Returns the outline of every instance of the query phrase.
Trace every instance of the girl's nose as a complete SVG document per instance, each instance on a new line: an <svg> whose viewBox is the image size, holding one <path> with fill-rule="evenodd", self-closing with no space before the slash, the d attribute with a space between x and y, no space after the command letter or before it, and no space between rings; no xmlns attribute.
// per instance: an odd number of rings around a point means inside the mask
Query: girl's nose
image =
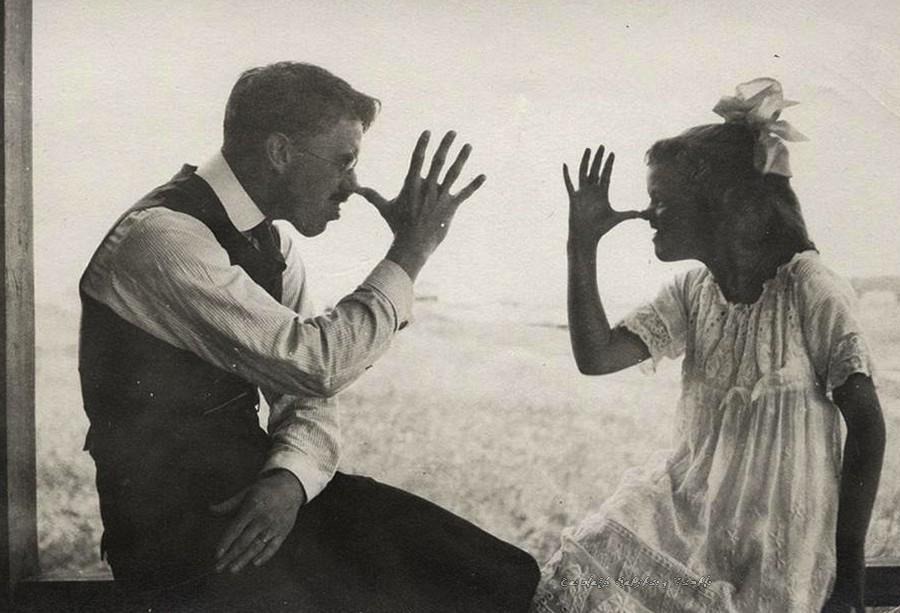
<svg viewBox="0 0 900 613"><path fill-rule="evenodd" d="M652 228L656 229L659 224L660 218L666 209L665 204L655 203L651 203L643 213L644 213L643 217L649 221Z"/></svg>

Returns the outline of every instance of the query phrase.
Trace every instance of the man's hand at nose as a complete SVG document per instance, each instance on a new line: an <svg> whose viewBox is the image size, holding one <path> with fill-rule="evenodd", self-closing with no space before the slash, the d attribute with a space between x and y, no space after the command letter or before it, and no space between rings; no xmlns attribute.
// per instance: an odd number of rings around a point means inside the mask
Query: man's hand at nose
<svg viewBox="0 0 900 613"><path fill-rule="evenodd" d="M376 207L394 234L394 242L386 257L403 267L413 281L431 255L445 237L458 206L475 192L485 182L485 175L479 175L454 195L449 192L461 172L472 149L469 144L464 145L441 181L440 176L450 147L456 135L453 131L447 132L436 150L426 177L421 176L430 133L426 131L421 134L414 150L407 175L399 194L393 200L387 200L372 188L355 186L355 190Z"/></svg>

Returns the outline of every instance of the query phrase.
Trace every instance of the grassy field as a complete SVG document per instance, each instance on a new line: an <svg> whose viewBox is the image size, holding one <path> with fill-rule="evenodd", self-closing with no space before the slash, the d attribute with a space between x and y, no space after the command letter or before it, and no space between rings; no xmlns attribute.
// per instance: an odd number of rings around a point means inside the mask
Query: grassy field
<svg viewBox="0 0 900 613"><path fill-rule="evenodd" d="M342 470L366 474L429 498L544 560L556 548L560 529L579 520L614 491L624 469L646 461L669 443L678 388L679 365L668 361L652 376L634 369L602 379L579 376L570 357L567 334L558 319L529 315L512 305L502 309L469 308L430 302L417 304L416 321L397 338L389 353L343 396L342 413L345 452ZM86 429L75 374L75 329L78 317L72 312L42 306L38 322L39 530L42 562L45 572L94 574L106 569L98 557L100 526L91 460L81 447ZM888 452L868 548L869 555L900 557L900 455L895 451L900 430L900 305L882 297L864 301L863 317L880 369L880 392L888 427Z"/></svg>

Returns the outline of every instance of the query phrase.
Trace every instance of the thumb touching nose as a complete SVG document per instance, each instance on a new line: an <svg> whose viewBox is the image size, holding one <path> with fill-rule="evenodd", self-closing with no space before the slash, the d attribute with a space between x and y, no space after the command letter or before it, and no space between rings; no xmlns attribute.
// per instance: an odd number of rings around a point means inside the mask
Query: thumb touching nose
<svg viewBox="0 0 900 613"><path fill-rule="evenodd" d="M373 205L380 210L388 205L388 201L375 190L373 188L365 187L357 185L353 191L364 198Z"/></svg>

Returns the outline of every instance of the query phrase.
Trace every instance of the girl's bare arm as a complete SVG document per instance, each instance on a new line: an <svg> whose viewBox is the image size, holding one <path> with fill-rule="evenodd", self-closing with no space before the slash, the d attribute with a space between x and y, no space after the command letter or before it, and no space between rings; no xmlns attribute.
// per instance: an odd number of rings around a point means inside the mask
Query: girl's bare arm
<svg viewBox="0 0 900 613"><path fill-rule="evenodd" d="M825 610L836 605L848 605L863 612L865 561L865 539L878 487L885 446L885 426L879 400L871 378L856 372L842 385L833 391L833 398L844 418L847 428L847 435L843 454L836 539L837 575L834 589Z"/></svg>
<svg viewBox="0 0 900 613"><path fill-rule="evenodd" d="M569 198L568 285L568 315L570 336L574 357L581 373L593 375L605 374L624 369L651 356L645 344L638 336L622 328L611 329L600 298L597 283L597 246L600 238L624 220L640 217L641 213L634 211L613 211L608 198L608 191L615 154L610 153L601 173L600 168L605 148L601 146L597 151L592 164L590 148L585 150L580 165L577 190L572 184L567 165L563 166L564 178Z"/></svg>

